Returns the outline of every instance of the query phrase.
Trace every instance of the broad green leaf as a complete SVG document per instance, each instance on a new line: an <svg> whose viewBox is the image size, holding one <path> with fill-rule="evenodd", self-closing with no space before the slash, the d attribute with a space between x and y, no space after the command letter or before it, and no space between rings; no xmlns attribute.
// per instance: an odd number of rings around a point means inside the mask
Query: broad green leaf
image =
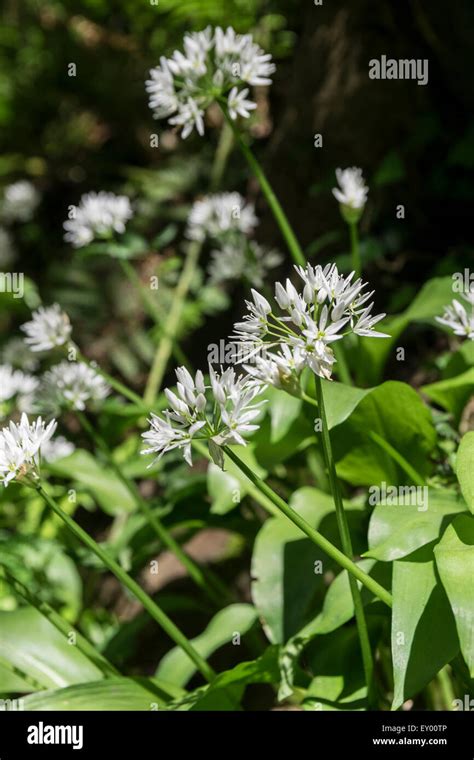
<svg viewBox="0 0 474 760"><path fill-rule="evenodd" d="M24 709L28 711L127 711L154 711L166 706L167 702L179 696L183 691L158 679L133 678L119 677L81 684L64 688L38 692L29 696L24 699Z"/></svg>
<svg viewBox="0 0 474 760"><path fill-rule="evenodd" d="M320 562L325 567L329 565L326 555L308 539L304 537L301 531L284 517L269 518L261 528L255 540L251 569L252 579L252 599L261 616L266 634L272 643L281 643L297 632L308 620L312 602L318 589L321 589L323 575L315 573L315 562ZM310 523L313 527L317 527L324 516L330 514L334 509L332 498L328 495L313 488L304 488L294 493L290 505Z"/></svg>
<svg viewBox="0 0 474 760"><path fill-rule="evenodd" d="M454 353L449 353L447 363L443 370L442 375L443 379L451 378L466 372L469 368L474 367L474 341L466 339Z"/></svg>
<svg viewBox="0 0 474 760"><path fill-rule="evenodd" d="M394 682L393 710L399 708L405 700L416 695L427 685L443 666L454 658L460 648L453 616L445 591L436 576L432 553L425 547L408 558L394 562L392 590L393 602L392 625L392 651Z"/></svg>
<svg viewBox="0 0 474 760"><path fill-rule="evenodd" d="M463 373L454 377L431 384L422 386L421 390L429 399L448 411L452 414L457 422L460 418L463 410L469 400L474 394L474 366Z"/></svg>
<svg viewBox="0 0 474 760"><path fill-rule="evenodd" d="M360 389L353 386L348 386L338 382L333 382L322 380L322 386L329 430L344 422L352 413L366 396L371 393L373 389Z"/></svg>
<svg viewBox="0 0 474 760"><path fill-rule="evenodd" d="M399 339L402 334L409 325L414 322L432 323L435 317L442 314L446 305L452 300L452 277L442 277L428 280L407 309L402 313L392 318L384 319L379 326L382 331L390 335L390 339L362 339L358 359L358 363L364 375L365 380L369 385L379 380L388 357L395 347L401 345Z"/></svg>
<svg viewBox="0 0 474 760"><path fill-rule="evenodd" d="M474 431L470 431L463 436L458 449L456 461L456 472L464 498L471 512L474 512Z"/></svg>
<svg viewBox="0 0 474 760"><path fill-rule="evenodd" d="M369 435L372 432L376 433L407 459L415 470L422 475L428 474L430 467L428 456L436 442L436 434L429 411L414 390L407 384L395 381L389 381L371 390L360 402L346 421L333 429L332 436L334 452L337 463L337 472L340 477L354 485L370 485L385 481L389 484L405 483L408 477L387 453L373 442Z"/></svg>
<svg viewBox="0 0 474 760"><path fill-rule="evenodd" d="M434 553L439 574L452 608L458 633L462 653L470 672L471 678L474 677L474 614L473 591L474 565L474 517L467 515L459 515L447 528L440 542L435 548Z"/></svg>
<svg viewBox="0 0 474 760"><path fill-rule="evenodd" d="M223 645L231 643L233 638L238 633L241 637L254 625L258 618L257 611L253 606L246 604L233 604L219 611L212 619L202 634L192 640L192 644L199 653L206 659ZM185 686L196 671L196 666L182 649L175 647L163 657L156 672L156 676L178 686Z"/></svg>
<svg viewBox="0 0 474 760"><path fill-rule="evenodd" d="M364 556L388 562L407 556L419 548L436 540L440 535L443 525L455 515L466 510L466 506L463 500L454 491L427 489L427 500L423 505L424 495L421 491L419 504L407 505L400 503L396 505L382 504L375 507L370 520L368 539L369 543L369 549Z"/></svg>
<svg viewBox="0 0 474 760"><path fill-rule="evenodd" d="M48 469L57 477L70 479L79 483L93 494L98 503L107 514L114 515L126 512L133 512L136 508L135 501L129 491L116 475L99 462L87 451L80 449L68 457L48 465Z"/></svg>
<svg viewBox="0 0 474 760"><path fill-rule="evenodd" d="M283 438L289 431L292 425L298 418L301 412L302 406L302 400L289 394L284 391L273 388L269 388L266 393L269 402L268 406L271 419L271 442L275 444Z"/></svg>
<svg viewBox="0 0 474 760"><path fill-rule="evenodd" d="M273 442L270 413L265 415L260 423L260 428L252 437L252 441L255 445L255 455L261 466L267 470L271 470L276 465L292 457L299 451L304 449L309 443L314 441L314 419L316 415L311 412L307 415L300 414L291 425L286 433L277 442Z"/></svg>
<svg viewBox="0 0 474 760"><path fill-rule="evenodd" d="M22 674L30 677L41 686L48 689L62 687L84 682L100 680L103 676L100 670L75 647L68 642L54 626L35 609L30 607L23 607L11 612L0 612L0 659L8 662Z"/></svg>
<svg viewBox="0 0 474 760"><path fill-rule="evenodd" d="M15 671L14 667L9 663L2 663L0 657L0 695L13 694L21 694L30 692L32 689L32 685Z"/></svg>
<svg viewBox="0 0 474 760"><path fill-rule="evenodd" d="M207 480L208 492L212 500L211 510L212 514L225 514L239 505L241 501L248 492L250 483L246 477L231 459L227 457L224 471L211 462L207 471ZM264 479L267 473L256 461L252 444L245 447L239 447L238 456L257 476Z"/></svg>

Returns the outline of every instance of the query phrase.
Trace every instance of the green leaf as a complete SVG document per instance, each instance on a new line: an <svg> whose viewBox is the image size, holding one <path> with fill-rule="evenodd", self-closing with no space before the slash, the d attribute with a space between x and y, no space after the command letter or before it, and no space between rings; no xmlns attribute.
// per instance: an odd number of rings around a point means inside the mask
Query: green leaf
<svg viewBox="0 0 474 760"><path fill-rule="evenodd" d="M298 419L302 408L302 400L289 394L284 391L273 388L269 388L266 393L267 398L269 398L269 409L271 420L271 442L274 444L278 443L289 431L294 422Z"/></svg>
<svg viewBox="0 0 474 760"><path fill-rule="evenodd" d="M437 580L432 553L425 547L406 559L395 562L393 566L392 594L393 598L392 631L392 650L394 681L394 696L392 709L398 709L405 700L418 694L432 679L444 665L454 658L460 648L453 616L446 594L442 586Z"/></svg>
<svg viewBox="0 0 474 760"><path fill-rule="evenodd" d="M434 553L439 574L451 605L461 646L461 650L469 670L472 679L474 675L474 611L472 589L474 574L474 518L469 515L459 515L447 528L440 542L435 548Z"/></svg>
<svg viewBox="0 0 474 760"><path fill-rule="evenodd" d="M341 383L322 380L323 393L326 410L328 426L330 430L348 419L352 413L366 396L371 393L373 389L361 389Z"/></svg>
<svg viewBox="0 0 474 760"><path fill-rule="evenodd" d="M23 607L11 612L0 612L0 658L8 662L22 674L34 679L38 684L47 689L67 686L92 680L96 681L103 677L101 671L74 646L69 643L54 626L35 609L30 607ZM34 687L29 687L29 692Z"/></svg>
<svg viewBox="0 0 474 760"><path fill-rule="evenodd" d="M78 449L70 456L48 465L48 469L57 477L74 480L90 491L103 510L110 515L115 515L136 510L135 500L125 486L114 473L107 469L107 467L100 463L87 451Z"/></svg>
<svg viewBox="0 0 474 760"><path fill-rule="evenodd" d="M322 573L315 573L315 562L320 562L325 569L331 568L331 564L326 555L308 539L304 538L300 530L285 518L280 516L267 519L256 537L252 559L251 573L253 578L252 589L252 598L261 616L266 634L272 643L284 642L302 628L312 615L312 603L318 591L322 589ZM307 520L313 527L317 527L323 518L334 511L334 507L332 497L313 488L301 488L293 494L289 505Z"/></svg>
<svg viewBox="0 0 474 760"><path fill-rule="evenodd" d="M253 606L246 604L233 604L219 611L212 619L202 634L192 640L192 644L199 653L206 659L223 645L230 643L237 632L241 637L254 625L258 618L257 612ZM178 686L185 686L196 671L196 666L182 649L175 647L163 657L156 672L157 676Z"/></svg>
<svg viewBox="0 0 474 760"><path fill-rule="evenodd" d="M474 512L474 431L470 431L463 436L458 449L456 461L456 472L463 496L471 512Z"/></svg>
<svg viewBox="0 0 474 760"><path fill-rule="evenodd" d="M121 677L77 685L59 689L44 691L26 697L23 701L24 709L28 711L102 711L106 710L117 711L154 711L165 706L170 700L179 696L183 691L158 679L132 678Z"/></svg>
<svg viewBox="0 0 474 760"><path fill-rule="evenodd" d="M360 402L346 421L333 429L332 436L338 476L354 485L371 485L384 481L389 484L406 483L407 476L388 454L373 442L369 436L369 432L375 432L408 460L418 473L423 476L429 472L431 466L427 457L436 444L436 433L429 411L414 390L404 382L388 381L370 391Z"/></svg>
<svg viewBox="0 0 474 760"><path fill-rule="evenodd" d="M427 511L421 511L420 506L399 504L395 505L381 504L375 507L371 517L368 536L369 544L369 549L364 556L388 562L402 558L410 554L419 548L435 540L439 537L443 527L449 521L451 517L466 510L466 504L454 491L428 489L427 494Z"/></svg>
<svg viewBox="0 0 474 760"><path fill-rule="evenodd" d="M429 399L448 411L453 414L454 418L458 422L465 406L473 395L474 391L474 367L461 374L454 377L431 384L422 386L421 390Z"/></svg>

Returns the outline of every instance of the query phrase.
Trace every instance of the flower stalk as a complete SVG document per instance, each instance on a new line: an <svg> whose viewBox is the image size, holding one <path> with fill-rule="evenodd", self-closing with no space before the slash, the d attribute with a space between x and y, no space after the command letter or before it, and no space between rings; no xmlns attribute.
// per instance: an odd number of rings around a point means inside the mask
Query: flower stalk
<svg viewBox="0 0 474 760"><path fill-rule="evenodd" d="M166 614L122 567L76 523L44 489L38 482L35 487L46 503L76 537L103 562L103 563L143 606L153 619L167 634L189 657L206 680L210 683L217 675L211 667L197 651L188 639Z"/></svg>

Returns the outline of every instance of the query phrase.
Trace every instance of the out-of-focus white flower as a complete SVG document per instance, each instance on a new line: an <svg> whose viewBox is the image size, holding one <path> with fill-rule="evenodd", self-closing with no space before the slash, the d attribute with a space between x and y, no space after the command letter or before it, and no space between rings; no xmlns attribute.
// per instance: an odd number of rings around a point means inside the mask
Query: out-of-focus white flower
<svg viewBox="0 0 474 760"><path fill-rule="evenodd" d="M52 408L66 408L83 411L89 403L96 404L106 398L110 391L110 387L104 379L90 366L82 362L70 362L65 360L54 366L44 374L41 389L44 405L50 404Z"/></svg>
<svg viewBox="0 0 474 760"><path fill-rule="evenodd" d="M29 372L35 371L39 366L38 354L33 352L21 337L13 337L3 347L1 354L1 359L4 364L8 364L15 368L21 369L22 371Z"/></svg>
<svg viewBox="0 0 474 760"><path fill-rule="evenodd" d="M230 233L237 232L245 234L251 233L258 223L255 213L254 204L246 202L244 198L237 192L228 192L218 194L208 195L194 203L189 214L186 235L191 240L203 241L207 237L214 239L219 239Z"/></svg>
<svg viewBox="0 0 474 760"><path fill-rule="evenodd" d="M32 315L32 320L22 325L20 329L26 333L25 343L29 345L32 351L40 351L49 350L65 344L69 340L72 328L67 314L62 310L58 304L54 304L49 307L39 307Z"/></svg>
<svg viewBox="0 0 474 760"><path fill-rule="evenodd" d="M264 247L253 241L244 238L234 244L223 244L223 248L211 250L211 258L208 270L211 283L216 284L243 279L256 288L262 287L268 273L282 262L283 257L278 251Z"/></svg>
<svg viewBox="0 0 474 760"><path fill-rule="evenodd" d="M241 321L235 324L232 339L238 341L238 354L244 357L247 371L257 380L281 387L285 385L295 387L303 367L307 366L318 376L331 379L335 359L331 344L352 332L363 336L374 337L389 337L372 329L386 314L372 315L373 303L367 304L373 293L365 292L366 284L359 279L353 282L354 272L347 277L340 276L335 265L313 267L309 264L305 267L294 267L303 281L303 289L300 293L289 279L284 284L277 282L275 286L275 302L284 314L279 316L267 300L255 290L251 290L253 301L246 301L248 312ZM255 370L248 367L250 358L255 363ZM271 353L268 349L277 349L279 353ZM246 345L250 350L245 358Z"/></svg>
<svg viewBox="0 0 474 760"><path fill-rule="evenodd" d="M245 118L250 118L250 111L256 109L256 103L247 99L249 92L249 88L239 91L237 87L233 87L228 96L228 101L227 106L230 117L235 121L239 115Z"/></svg>
<svg viewBox="0 0 474 760"><path fill-rule="evenodd" d="M467 310L459 300L454 299L450 305L446 307L445 311L442 317L436 317L437 321L453 330L454 334L461 337L466 337L474 341L474 293L471 291L464 297L469 304Z"/></svg>
<svg viewBox="0 0 474 760"><path fill-rule="evenodd" d="M0 215L5 221L9 223L17 221L24 222L31 219L40 200L40 195L32 183L26 180L21 180L6 187L4 191L2 200L0 202Z"/></svg>
<svg viewBox="0 0 474 760"><path fill-rule="evenodd" d="M334 196L342 206L347 207L352 210L362 211L367 201L368 189L364 182L361 169L356 167L343 169L336 169L336 176L340 187L332 190Z"/></svg>
<svg viewBox="0 0 474 760"><path fill-rule="evenodd" d="M8 231L1 227L0 228L0 268L7 268L14 259L16 254L12 240L11 236Z"/></svg>
<svg viewBox="0 0 474 760"><path fill-rule="evenodd" d="M76 248L80 248L89 244L94 240L108 237L115 233L121 234L125 232L127 222L132 218L133 214L129 198L125 196L118 196L112 193L102 191L98 193L91 192L82 196L78 207L74 208L74 216L63 223L65 231L64 239Z"/></svg>
<svg viewBox="0 0 474 760"><path fill-rule="evenodd" d="M0 431L0 478L6 487L10 481L30 475L37 478L42 447L50 440L56 430L57 424L53 419L47 426L40 417L30 423L26 414L22 414L20 423L9 422L9 426Z"/></svg>
<svg viewBox="0 0 474 760"><path fill-rule="evenodd" d="M14 370L11 366L7 365L0 365L0 402L6 401L18 396L26 396L30 395L38 388L39 382L36 377L25 373L20 370Z"/></svg>
<svg viewBox="0 0 474 760"><path fill-rule="evenodd" d="M157 119L168 118L170 124L182 127L182 136L184 140L195 128L201 136L204 132L204 113L212 102L226 99L229 115L233 120L240 116L247 118L256 107L255 103L248 99L249 89L245 85L259 86L271 84L271 75L276 70L270 55L265 53L253 40L252 35L238 35L230 26L226 31L217 26L214 32L210 26L201 32L185 34L182 51L175 51L171 58L161 57L159 66L150 70L150 77L146 82L146 89L149 94L149 105Z"/></svg>
<svg viewBox="0 0 474 760"><path fill-rule="evenodd" d="M259 404L252 403L260 390L247 376L238 377L232 367L218 375L209 364L210 386L205 385L201 371L193 378L184 366L176 370L177 380L177 394L168 389L164 390L170 406L161 416L152 415L149 421L150 429L142 434L146 447L141 453L146 454L157 454L156 461L167 452L177 448L182 449L185 461L192 466L191 442L195 438L207 440L213 460L222 467L222 453L215 454L222 445L236 443L246 445L243 436L256 430L258 426L254 421L259 413Z"/></svg>
<svg viewBox="0 0 474 760"><path fill-rule="evenodd" d="M69 456L75 451L75 445L62 436L57 436L56 438L46 441L41 448L41 455L43 460L48 463L52 463Z"/></svg>

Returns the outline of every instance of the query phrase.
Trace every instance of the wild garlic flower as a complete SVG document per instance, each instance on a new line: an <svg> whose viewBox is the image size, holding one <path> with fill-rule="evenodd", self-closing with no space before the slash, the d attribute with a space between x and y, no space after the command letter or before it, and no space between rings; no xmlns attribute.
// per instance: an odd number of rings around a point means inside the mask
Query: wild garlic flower
<svg viewBox="0 0 474 760"><path fill-rule="evenodd" d="M36 377L25 373L20 370L14 370L9 364L4 365L0 365L0 402L8 401L19 396L29 396L38 388L39 382Z"/></svg>
<svg viewBox="0 0 474 760"><path fill-rule="evenodd" d="M40 363L38 353L33 353L22 337L13 337L4 345L1 354L1 359L4 364L8 364L25 372L32 372L38 369Z"/></svg>
<svg viewBox="0 0 474 760"><path fill-rule="evenodd" d="M161 57L160 65L150 70L150 78L146 82L146 89L150 96L149 103L156 119L167 119L170 125L182 127L181 135L184 140L195 130L202 136L204 132L204 117L206 109L217 100L226 107L231 118L235 120L238 116L248 118L257 105L248 98L250 86L271 85L270 75L276 70L270 54L266 54L254 41L250 34L242 35L236 33L230 26L227 30L208 27L203 31L185 34L183 44L183 52L175 51L171 58Z"/></svg>
<svg viewBox="0 0 474 760"><path fill-rule="evenodd" d="M50 439L44 442L41 448L41 452L42 460L50 464L69 456L75 451L75 445L62 436L58 436L53 439Z"/></svg>
<svg viewBox="0 0 474 760"><path fill-rule="evenodd" d="M29 221L32 217L40 200L40 195L32 183L26 180L21 180L6 187L4 191L2 200L0 202L0 215L4 221L9 223L18 221L23 222Z"/></svg>
<svg viewBox="0 0 474 760"><path fill-rule="evenodd" d="M105 399L110 391L110 386L92 367L82 362L71 362L65 360L54 366L44 374L41 387L42 402L45 407L54 410L63 408L84 411L87 405L94 405Z"/></svg>
<svg viewBox="0 0 474 760"><path fill-rule="evenodd" d="M253 301L246 301L248 312L241 322L235 324L232 339L242 343L238 353L245 354L245 346L249 346L245 363L262 352L266 352L262 362L255 361L256 369L251 373L255 380L258 374L270 378L278 376L278 381L271 384L294 383L303 367L307 366L317 375L330 380L335 359L331 344L351 333L371 337L388 337L373 328L386 314L372 315L373 302L368 303L374 292L365 292L366 284L360 279L353 281L354 271L347 277L340 275L334 263L325 267L308 265L304 267L294 267L304 283L300 293L289 279L283 284L277 282L275 286L275 301L283 315L277 315L267 299L255 290L251 290ZM271 354L267 349L277 349L279 353Z"/></svg>
<svg viewBox="0 0 474 760"><path fill-rule="evenodd" d="M20 329L26 333L25 343L29 346L32 351L40 351L49 350L65 344L69 340L72 329L68 316L57 303L49 307L39 307L32 315L32 320L22 325Z"/></svg>
<svg viewBox="0 0 474 760"><path fill-rule="evenodd" d="M124 234L127 222L132 218L133 213L129 198L125 196L118 196L110 192L102 191L98 193L91 192L82 196L78 207L74 208L72 217L64 222L63 226L66 231L64 237L65 241L69 242L76 248L87 246L94 240L108 238L114 233Z"/></svg>
<svg viewBox="0 0 474 760"><path fill-rule="evenodd" d="M258 220L255 214L254 204L246 202L244 198L237 192L227 192L205 196L194 203L189 214L186 232L186 237L191 240L203 241L207 238L216 239L222 239L234 233L247 234L251 233L258 224Z"/></svg>
<svg viewBox="0 0 474 760"><path fill-rule="evenodd" d="M194 378L184 366L176 369L177 383L177 393L166 388L165 393L171 407L160 416L152 414L149 421L150 429L142 434L146 447L141 454L157 454L155 461L159 460L167 452L177 448L182 450L185 461L192 467L191 445L193 438L207 440L210 452L216 464L223 467L223 455L219 447L228 444L246 444L243 436L254 431L260 427L253 422L259 414L261 404L252 404L260 389L250 382L247 376L238 377L233 368L229 368L224 372L218 375L209 364L210 385L205 384L202 372L198 371Z"/></svg>
<svg viewBox="0 0 474 760"><path fill-rule="evenodd" d="M436 317L437 321L453 330L455 335L468 338L474 341L474 289L461 296L470 304L467 308L455 298L452 302L446 309L442 317Z"/></svg>
<svg viewBox="0 0 474 760"><path fill-rule="evenodd" d="M11 264L14 259L16 254L12 240L11 236L8 231L1 227L0 228L0 268L5 268Z"/></svg>
<svg viewBox="0 0 474 760"><path fill-rule="evenodd" d="M249 241L245 238L235 244L224 244L221 249L215 249L211 251L211 258L208 270L211 284L218 284L228 281L237 281L243 279L255 287L262 287L269 272L283 262L283 257L280 252L260 245L254 241Z"/></svg>
<svg viewBox="0 0 474 760"><path fill-rule="evenodd" d="M50 440L56 430L57 424L53 419L47 426L40 417L30 423L26 414L22 414L20 423L9 422L9 426L0 431L0 478L6 487L10 481L26 478L38 479L38 470L43 446Z"/></svg>
<svg viewBox="0 0 474 760"><path fill-rule="evenodd" d="M369 190L364 181L361 168L353 167L342 170L339 167L336 171L336 175L339 187L332 190L334 196L341 205L341 212L346 221L351 222L358 221L365 207Z"/></svg>

